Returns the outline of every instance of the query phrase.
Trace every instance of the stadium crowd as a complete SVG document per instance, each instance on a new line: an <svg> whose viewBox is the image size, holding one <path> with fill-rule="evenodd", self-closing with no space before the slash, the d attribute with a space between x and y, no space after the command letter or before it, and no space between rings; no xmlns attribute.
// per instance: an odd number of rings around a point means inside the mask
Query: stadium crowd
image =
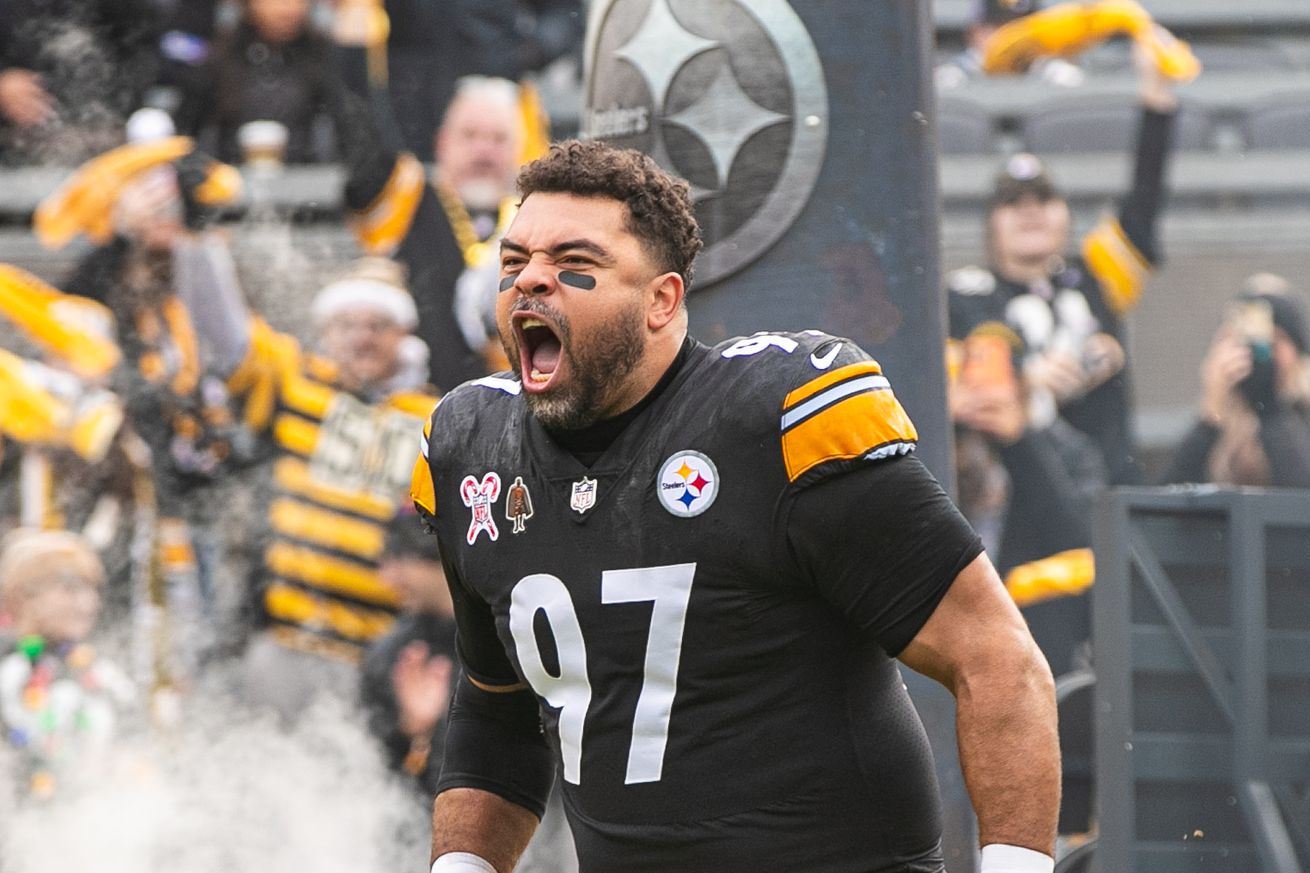
<svg viewBox="0 0 1310 873"><path fill-rule="evenodd" d="M199 699L275 715L291 731L318 694L349 702L375 739L377 758L427 802L436 784L456 664L453 611L434 537L424 535L407 496L425 421L439 397L465 381L507 368L496 334L497 242L516 212L514 176L551 135L532 81L547 66L579 51L586 10L580 0L333 0L67 0L0 3L0 164L80 166L36 211L31 231L48 247L84 246L73 271L51 284L16 265L0 265L0 488L0 752L18 778L0 787L24 804L53 803L89 780L130 777L110 766L116 730L172 730ZM981 537L1057 675L1088 664L1091 503L1109 485L1155 482L1310 488L1310 331L1297 289L1276 275L1255 275L1236 294L1197 375L1197 419L1165 468L1143 472L1133 443L1132 398L1126 322L1155 269L1167 269L1156 226L1167 205L1177 98L1156 57L1138 52L1140 122L1132 184L1116 212L1075 242L1067 199L1039 157L1021 152L1003 160L985 216L987 251L947 277L949 408L954 423L958 503ZM344 166L342 201L357 250L296 312L265 313L223 215L247 174L312 161ZM936 71L942 90L982 74L976 41L1032 4L984 3L968 50ZM571 844L555 808L519 870L569 870ZM1076 88L1085 76L1075 63L1056 58L1032 74Z"/></svg>

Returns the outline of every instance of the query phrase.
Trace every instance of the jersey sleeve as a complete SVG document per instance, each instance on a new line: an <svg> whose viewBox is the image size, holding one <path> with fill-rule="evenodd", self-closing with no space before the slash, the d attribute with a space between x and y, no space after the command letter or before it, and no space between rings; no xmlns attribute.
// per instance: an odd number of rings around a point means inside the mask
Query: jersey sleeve
<svg viewBox="0 0 1310 873"><path fill-rule="evenodd" d="M410 495L416 509L426 525L432 528L435 524L436 508L435 489L429 460L430 442L432 430L432 417L435 413L435 408L424 424L420 440L420 449L411 476Z"/></svg>
<svg viewBox="0 0 1310 873"><path fill-rule="evenodd" d="M461 581L458 568L451 558L459 550L442 542L440 551L452 599L457 626L457 649L468 680L481 690L496 693L513 692L526 689L510 661L498 636L493 612L486 602ZM442 411L453 395L449 395L440 401L425 423L411 479L411 497L423 521L442 538L432 464L434 432L452 439L450 429L459 427L459 421L451 421L468 408ZM435 430L446 426L446 431ZM440 457L436 463L440 470Z"/></svg>
<svg viewBox="0 0 1310 873"><path fill-rule="evenodd" d="M1151 263L1129 237L1119 219L1107 215L1082 241L1082 256L1089 269L1099 282L1107 305L1116 316L1123 316L1137 305L1142 291L1152 271Z"/></svg>
<svg viewBox="0 0 1310 873"><path fill-rule="evenodd" d="M285 395L298 393L295 389L302 383L315 396L303 398L308 405L314 405L320 418L331 399L331 390L321 385L309 386L301 376L305 357L294 338L276 331L260 318L251 317L250 340L243 359L227 378L227 387L233 398L239 402L244 423L254 433L264 433L273 426L278 402Z"/></svg>
<svg viewBox="0 0 1310 873"><path fill-rule="evenodd" d="M1101 283L1106 303L1116 316L1121 317L1136 306L1146 282L1160 258L1157 229L1165 198L1165 178L1172 147L1172 135L1176 120L1175 113L1163 113L1144 108L1138 130L1132 187L1122 202L1118 217L1106 216L1082 241L1082 255L1089 268Z"/></svg>
<svg viewBox="0 0 1310 873"><path fill-rule="evenodd" d="M334 119L347 176L343 193L352 228L359 242L369 255L391 256L408 233L426 184L426 172L418 158L400 149L400 138L386 88L370 86L365 68L367 63L362 49L341 47L338 52L340 65L343 72L341 83L332 89L328 107Z"/></svg>
<svg viewBox="0 0 1310 873"><path fill-rule="evenodd" d="M781 404L779 424L782 457L789 483L800 483L836 470L846 463L904 455L914 450L918 432L896 398L879 364L848 340L826 336L809 348L802 346L792 357L799 370Z"/></svg>
<svg viewBox="0 0 1310 873"><path fill-rule="evenodd" d="M385 182L365 200L357 200L361 205L351 211L351 227L362 248L370 255L392 256L410 231L427 183L424 168L414 155L407 153L397 155ZM352 192L352 199L362 196Z"/></svg>
<svg viewBox="0 0 1310 873"><path fill-rule="evenodd" d="M782 540L801 577L890 655L897 656L925 624L959 573L983 551L981 541L932 475L916 457L899 457L874 463L858 465L794 492L780 515Z"/></svg>
<svg viewBox="0 0 1310 873"><path fill-rule="evenodd" d="M497 634L494 615L488 604L471 591L463 584L453 563L443 557L443 563L451 595L457 627L457 652L467 680L479 690L495 694L511 694L529 689L513 667ZM444 556L454 554L455 550L442 544L440 552Z"/></svg>

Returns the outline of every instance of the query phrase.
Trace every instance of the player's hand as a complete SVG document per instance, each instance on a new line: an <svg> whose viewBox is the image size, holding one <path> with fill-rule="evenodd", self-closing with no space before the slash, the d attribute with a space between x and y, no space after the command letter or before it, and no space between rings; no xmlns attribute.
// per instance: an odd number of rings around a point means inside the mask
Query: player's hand
<svg viewBox="0 0 1310 873"><path fill-rule="evenodd" d="M1089 382L1087 373L1080 362L1072 355L1059 350L1049 350L1032 359L1026 367L1026 375L1035 389L1048 392L1059 404L1085 393Z"/></svg>
<svg viewBox="0 0 1310 873"><path fill-rule="evenodd" d="M0 114L18 127L30 127L38 125L50 119L54 113L54 100L44 88L42 77L31 71L18 68L12 68L0 72Z"/></svg>
<svg viewBox="0 0 1310 873"><path fill-rule="evenodd" d="M448 709L453 671L453 662L446 656L431 656L427 644L415 641L402 649L392 670L391 678L399 712L399 728L407 737L428 736Z"/></svg>
<svg viewBox="0 0 1310 873"><path fill-rule="evenodd" d="M1239 338L1229 327L1225 326L1218 331L1201 365L1202 401L1201 415L1204 420L1215 426L1220 426L1236 411L1242 408L1242 403L1235 387L1252 372L1253 362L1250 346Z"/></svg>
<svg viewBox="0 0 1310 873"><path fill-rule="evenodd" d="M1132 49L1134 66L1138 76L1141 102L1144 106L1157 112L1168 113L1175 111L1179 103L1175 88L1174 81L1162 72L1157 61L1150 51L1141 42L1134 42Z"/></svg>

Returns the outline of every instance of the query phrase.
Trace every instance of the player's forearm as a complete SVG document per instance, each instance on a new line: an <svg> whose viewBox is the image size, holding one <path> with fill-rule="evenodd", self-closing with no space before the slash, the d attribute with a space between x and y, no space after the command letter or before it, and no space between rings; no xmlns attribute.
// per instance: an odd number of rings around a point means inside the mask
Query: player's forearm
<svg viewBox="0 0 1310 873"><path fill-rule="evenodd" d="M1037 646L1025 634L1007 646L997 645L985 661L958 677L956 686L958 739L963 772L979 822L981 845L1004 844L1020 846L1053 855L1060 797L1060 763L1053 679Z"/></svg>
<svg viewBox="0 0 1310 873"><path fill-rule="evenodd" d="M451 853L468 853L486 860L500 873L511 873L539 823L532 811L490 792L471 788L453 788L440 793L434 802L432 860Z"/></svg>

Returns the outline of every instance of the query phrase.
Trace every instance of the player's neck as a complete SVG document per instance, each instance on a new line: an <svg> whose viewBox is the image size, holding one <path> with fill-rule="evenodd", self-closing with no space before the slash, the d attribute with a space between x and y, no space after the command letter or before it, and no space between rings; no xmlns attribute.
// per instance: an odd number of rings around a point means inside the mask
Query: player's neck
<svg viewBox="0 0 1310 873"><path fill-rule="evenodd" d="M565 431L548 430L554 441L571 454L589 468L618 437L629 424L662 395L686 364L697 344L693 338L684 333L679 345L656 381L636 403L619 413L577 430Z"/></svg>
<svg viewBox="0 0 1310 873"><path fill-rule="evenodd" d="M670 331L651 340L642 360L634 370L622 395L606 414L605 418L615 418L627 412L650 396L661 383L667 380L670 369L685 355L688 334L684 326L680 331Z"/></svg>

